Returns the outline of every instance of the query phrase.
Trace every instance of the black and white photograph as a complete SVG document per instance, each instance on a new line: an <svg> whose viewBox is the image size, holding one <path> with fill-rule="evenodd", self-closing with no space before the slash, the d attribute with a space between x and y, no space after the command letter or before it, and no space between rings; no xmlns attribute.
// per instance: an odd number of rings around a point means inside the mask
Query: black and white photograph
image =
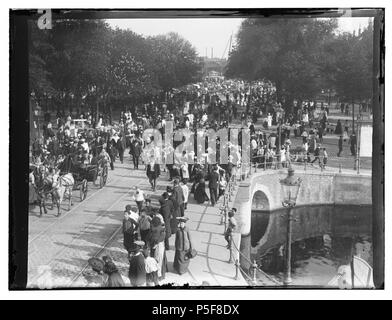
<svg viewBox="0 0 392 320"><path fill-rule="evenodd" d="M9 289L41 290L56 289L173 289L177 288L198 289L384 289L385 268L384 207L384 58L384 8L279 9L120 9L10 9L10 18L10 252ZM16 257L21 247L25 255L23 284L13 283L17 273L21 272Z"/></svg>

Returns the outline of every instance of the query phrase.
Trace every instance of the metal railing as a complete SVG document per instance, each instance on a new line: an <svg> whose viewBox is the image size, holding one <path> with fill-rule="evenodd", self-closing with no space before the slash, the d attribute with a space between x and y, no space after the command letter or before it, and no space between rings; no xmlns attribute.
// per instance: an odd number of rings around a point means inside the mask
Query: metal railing
<svg viewBox="0 0 392 320"><path fill-rule="evenodd" d="M227 217L229 210L229 204L232 200L235 194L235 189L237 182L236 175L232 174L229 180L225 189L223 199L223 203L221 207L220 206L220 211L221 219L220 224L224 224L224 230L226 233L227 225Z"/></svg>
<svg viewBox="0 0 392 320"><path fill-rule="evenodd" d="M239 256L241 257L251 265L251 269L252 271L250 276L241 266L237 258L234 262L234 264L236 268L236 279L238 279L238 272L241 271L244 276L250 280L247 281L249 281L254 285L256 285L263 282L257 275L258 273L265 279L263 283L268 282L272 285L277 285L282 286L283 284L272 277L262 270L260 269L255 260L253 262L240 251L231 237L231 248L234 248L235 251L238 252ZM229 263L233 262L232 259L232 249L230 249L230 258Z"/></svg>
<svg viewBox="0 0 392 320"><path fill-rule="evenodd" d="M230 240L230 244L229 248L230 252L229 263L234 263L235 267L235 279L238 280L240 271L250 284L251 282L254 286L258 284L260 280L257 274L259 274L270 282L270 284L277 285L281 285L283 284L276 280L259 268L256 261L251 262L238 248L233 240L232 235L230 235L229 240ZM235 190L237 182L237 177L234 173L230 179L225 189L222 208L220 206L220 211L221 219L220 224L224 224L224 234L226 234L228 223L228 214L230 210L229 204L232 200L235 194ZM239 259L233 259L234 254L233 250L239 254L239 256L244 258L252 267L252 275L249 275L247 271L242 268L239 262Z"/></svg>
<svg viewBox="0 0 392 320"><path fill-rule="evenodd" d="M290 158L285 161L280 161L280 157L278 156L269 157L273 159L268 161L266 156L260 155L256 155L258 156L253 156L251 162L252 172L257 173L259 168L262 171L279 169L286 168L290 165L295 165L303 167L304 171L311 170L319 170L322 172L326 170L326 167L339 169L339 173L342 173L343 166L341 161L348 160L353 160L354 164L352 170L357 171L358 175L360 172L360 159L356 158L352 159L347 157L326 157L327 161L334 161L339 160L338 167L336 167L336 163L333 164L333 166L324 163L324 156L320 155L320 156L313 157L313 161L306 155L295 155L297 156L290 155ZM258 161L259 158L262 161Z"/></svg>

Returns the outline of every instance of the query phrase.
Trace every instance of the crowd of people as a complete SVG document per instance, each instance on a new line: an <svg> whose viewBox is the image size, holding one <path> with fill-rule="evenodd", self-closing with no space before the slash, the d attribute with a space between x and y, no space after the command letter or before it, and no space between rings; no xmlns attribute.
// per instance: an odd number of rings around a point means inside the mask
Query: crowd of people
<svg viewBox="0 0 392 320"><path fill-rule="evenodd" d="M186 225L188 219L186 215L188 199L191 193L198 204L210 202L211 206L215 206L236 170L241 164L241 148L237 150L236 156L230 153L227 163L219 163L219 137L217 141L217 163L210 164L200 160L197 150L191 155L195 161L190 161L186 152L179 156L173 156L173 163L163 166L154 152L154 137L143 134L148 129L157 129L164 137L167 121L173 121L175 130L183 128L192 130L228 128L234 120L240 120L240 127L249 129L252 162L256 165L268 168L278 165L286 168L292 161L313 163L317 162L324 168L327 164L328 156L326 148L322 146L324 133L328 130L329 107L321 105L321 113L315 101L295 102L291 112L284 112L282 105L276 98L276 90L272 84L266 81L247 83L235 80L226 80L218 82L210 81L175 90L168 94L163 101L155 97L149 103L131 106L123 110L115 122L110 121L103 115L93 116L92 112L81 113L76 118L59 112L52 122L49 116L44 119L42 139L35 139L31 146L31 161L39 165L56 167L68 157L75 163L88 166L103 158L113 171L116 161L124 162L124 154L128 149L135 171L142 165L152 190L156 191L157 179L167 170L170 183L159 199L159 207L154 207L144 191L136 187L133 194L134 205L127 205L124 213L123 226L124 246L128 253L129 267L129 278L132 286L157 285L164 279L167 268L166 252L170 249L169 238L175 236L175 253L173 267L178 274L184 274L195 252L189 230ZM107 286L112 287L125 285L111 257L105 256L102 272L108 275ZM347 121L342 125L339 120L334 132L340 136L338 157L342 152L344 140L349 139L352 155L356 154L356 142L355 131L348 139L349 129ZM233 209L229 213L229 227L225 237L231 248L230 236L236 226ZM302 138L302 146L292 147L291 137ZM255 128L261 118L263 130ZM180 142L173 141L174 150Z"/></svg>
<svg viewBox="0 0 392 320"><path fill-rule="evenodd" d="M180 177L174 177L172 185L167 186L166 190L158 199L159 207L152 207L151 199L146 196L146 192L135 186L131 198L136 205L127 204L125 208L122 227L123 237L123 244L128 254L129 267L128 274L131 286L156 286L164 281L168 266L166 252L170 250L175 250L173 265L174 271L181 275L186 272L191 260L197 253L193 245L191 234L186 224L188 218L186 214L188 199L191 192L188 187L186 178L180 181ZM100 272L108 275L104 286L113 287L120 287L125 285L114 262L108 256L103 257L104 267ZM218 185L220 167L216 166L212 172L209 179L215 183L209 185L211 198L216 197L215 202L219 198ZM236 226L234 215L237 209L233 208L228 214L229 224L224 236L228 244L227 248L231 249L231 238ZM169 247L169 239L174 236L174 248Z"/></svg>

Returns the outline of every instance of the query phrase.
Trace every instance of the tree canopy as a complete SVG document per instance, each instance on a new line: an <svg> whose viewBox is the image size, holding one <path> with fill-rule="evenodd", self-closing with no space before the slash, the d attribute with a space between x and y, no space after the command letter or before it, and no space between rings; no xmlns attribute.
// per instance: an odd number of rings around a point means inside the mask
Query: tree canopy
<svg viewBox="0 0 392 320"><path fill-rule="evenodd" d="M168 91L172 88L185 85L199 80L201 67L194 47L185 39L175 33L153 37L145 38L129 30L111 29L104 20L60 20L54 22L52 30L40 30L33 21L29 24L30 34L29 60L30 90L36 97L49 96L56 97L60 100L71 98L79 103L87 97L99 103L112 99L125 103L156 95L161 91Z"/></svg>
<svg viewBox="0 0 392 320"><path fill-rule="evenodd" d="M251 18L243 21L237 36L237 42L234 49L231 53L226 70L226 76L252 80L268 79L276 85L277 99L284 102L291 107L293 99L311 99L323 89L333 89L346 98L348 96L357 98L364 97L363 93L371 88L370 80L372 63L372 45L368 43L372 36L371 26L359 36L347 35L340 35L336 33L337 23L336 19L286 18Z"/></svg>

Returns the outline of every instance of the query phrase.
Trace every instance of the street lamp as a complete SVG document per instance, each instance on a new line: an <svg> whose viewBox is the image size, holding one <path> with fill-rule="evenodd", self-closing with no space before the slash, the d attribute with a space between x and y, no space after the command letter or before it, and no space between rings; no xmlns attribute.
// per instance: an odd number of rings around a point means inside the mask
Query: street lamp
<svg viewBox="0 0 392 320"><path fill-rule="evenodd" d="M297 198L302 181L302 179L294 177L294 169L290 166L288 169L288 174L286 178L278 180L280 181L282 191L283 199L282 203L283 207L288 208L287 236L286 241L285 267L284 285L288 285L292 282L291 275L291 243L292 231L293 211L294 206L295 208Z"/></svg>

